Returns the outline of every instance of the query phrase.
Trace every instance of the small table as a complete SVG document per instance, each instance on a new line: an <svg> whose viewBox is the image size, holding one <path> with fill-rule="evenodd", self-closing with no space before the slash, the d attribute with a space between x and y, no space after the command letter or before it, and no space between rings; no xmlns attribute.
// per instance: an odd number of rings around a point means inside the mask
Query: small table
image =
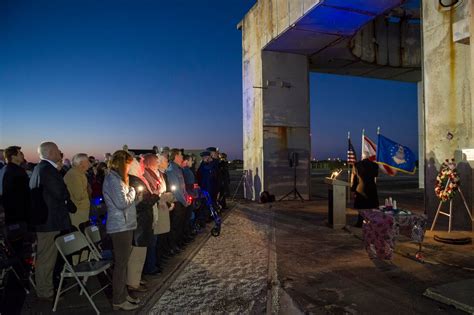
<svg viewBox="0 0 474 315"><path fill-rule="evenodd" d="M419 252L421 252L421 245L423 241L427 223L427 217L424 215L418 215L405 210L395 211L383 211L379 209L370 209L368 210L362 210L361 214L364 219L363 230L363 236L366 249L370 256L388 260L392 258L396 238L401 234L410 237L411 240L419 244Z"/></svg>

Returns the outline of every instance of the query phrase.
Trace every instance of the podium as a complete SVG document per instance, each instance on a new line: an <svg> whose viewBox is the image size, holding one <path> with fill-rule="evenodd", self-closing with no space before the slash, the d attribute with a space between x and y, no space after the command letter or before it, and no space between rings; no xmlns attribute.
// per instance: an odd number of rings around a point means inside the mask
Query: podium
<svg viewBox="0 0 474 315"><path fill-rule="evenodd" d="M348 182L346 182L336 179L332 179L326 176L325 183L328 184L328 221L329 225L331 225L333 229L339 229L343 228L346 224L346 187L350 186Z"/></svg>

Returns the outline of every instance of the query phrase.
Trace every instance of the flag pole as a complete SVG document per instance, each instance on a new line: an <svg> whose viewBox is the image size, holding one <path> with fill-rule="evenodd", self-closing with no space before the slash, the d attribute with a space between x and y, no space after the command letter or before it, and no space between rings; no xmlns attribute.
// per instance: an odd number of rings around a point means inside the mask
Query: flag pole
<svg viewBox="0 0 474 315"><path fill-rule="evenodd" d="M378 126L377 129L377 150L379 149L378 146L379 138L378 140L380 133L380 126ZM374 179L375 183L377 183L377 178ZM376 158L377 156L377 151L376 153Z"/></svg>
<svg viewBox="0 0 474 315"><path fill-rule="evenodd" d="M348 185L346 193L347 197L347 202L350 203L351 199L350 193L351 185L351 172L350 165L351 164L347 163L347 169L348 181L349 187ZM348 140L349 141L350 139L350 132L349 130L347 134Z"/></svg>
<svg viewBox="0 0 474 315"><path fill-rule="evenodd" d="M365 159L364 158L364 142L365 130L363 127L362 131L361 144L361 160Z"/></svg>
<svg viewBox="0 0 474 315"><path fill-rule="evenodd" d="M350 165L351 164L347 163L347 168L348 178L348 182L350 185ZM350 139L350 131L348 131L347 136L349 142Z"/></svg>

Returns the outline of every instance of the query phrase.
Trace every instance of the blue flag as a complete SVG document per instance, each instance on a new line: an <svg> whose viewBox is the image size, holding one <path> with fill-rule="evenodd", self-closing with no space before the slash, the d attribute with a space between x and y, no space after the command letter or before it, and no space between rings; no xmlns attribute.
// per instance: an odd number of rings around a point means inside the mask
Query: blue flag
<svg viewBox="0 0 474 315"><path fill-rule="evenodd" d="M416 170L416 157L412 151L407 147L397 143L379 134L378 136L377 155L376 159L377 163L387 165L399 171L411 174L414 174Z"/></svg>

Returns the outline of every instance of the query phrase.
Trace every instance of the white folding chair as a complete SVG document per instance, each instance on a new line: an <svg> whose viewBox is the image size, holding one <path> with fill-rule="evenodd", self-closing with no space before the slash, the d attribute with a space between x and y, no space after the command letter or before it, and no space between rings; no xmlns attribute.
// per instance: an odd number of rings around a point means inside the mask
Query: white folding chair
<svg viewBox="0 0 474 315"><path fill-rule="evenodd" d="M104 261L98 260L81 262L73 267L66 256L73 254L85 248L92 252L94 250L87 241L84 235L80 231L75 232L57 237L55 241L55 244L59 252L65 263L61 275L60 281L53 308L53 312L55 313L60 295L68 291L77 285L79 285L81 289L80 294L84 292L87 298L98 315L100 313L92 299L92 297L105 289L109 284L104 286L91 295L86 288L86 283L89 277L96 276L100 273L104 272L111 267L111 263L108 261ZM63 290L62 289L64 278L74 278L78 282Z"/></svg>

